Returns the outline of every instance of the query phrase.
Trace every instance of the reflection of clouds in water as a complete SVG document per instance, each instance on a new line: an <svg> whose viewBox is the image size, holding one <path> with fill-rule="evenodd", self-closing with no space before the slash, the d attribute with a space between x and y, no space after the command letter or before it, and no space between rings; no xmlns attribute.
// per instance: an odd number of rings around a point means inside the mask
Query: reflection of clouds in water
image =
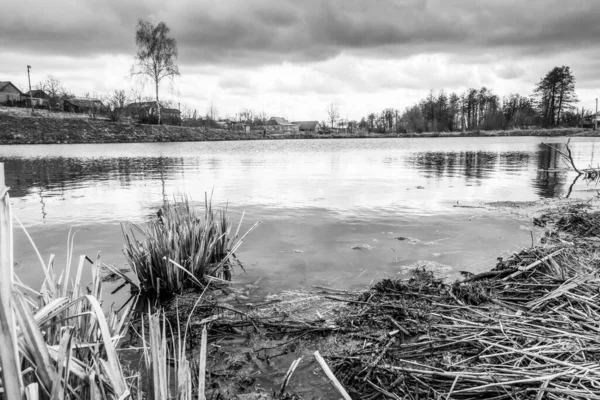
<svg viewBox="0 0 600 400"><path fill-rule="evenodd" d="M309 286L308 266L306 260L303 258L299 258L298 257L291 259L288 263L289 269L289 273L288 277L301 285L305 286Z"/></svg>
<svg viewBox="0 0 600 400"><path fill-rule="evenodd" d="M229 202L233 208L256 207L288 215L296 210L325 209L347 214L408 213L419 215L432 215L443 212L453 212L448 207L457 201L528 200L564 194L568 177L566 173L546 170L561 167L555 150L540 145L542 138L443 138L445 139L289 141L104 145L13 146L0 149L0 159L6 163L7 179L13 198L25 199L23 218L28 225L42 221L42 211L49 222L61 220L82 222L130 219L139 221L154 210L163 199L186 194L198 201L204 199L205 192L213 191L216 203ZM596 139L584 139L571 143L577 158L588 161Z"/></svg>

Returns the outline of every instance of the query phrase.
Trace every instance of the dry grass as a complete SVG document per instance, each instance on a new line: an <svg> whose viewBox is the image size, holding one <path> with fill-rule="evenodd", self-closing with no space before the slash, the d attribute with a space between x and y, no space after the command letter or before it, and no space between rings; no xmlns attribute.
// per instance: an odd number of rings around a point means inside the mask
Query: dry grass
<svg viewBox="0 0 600 400"><path fill-rule="evenodd" d="M543 247L528 249L499 262L495 269L450 285L426 271L419 271L409 281L383 280L356 300L338 320L339 325L361 328L362 333L348 335L337 340L353 341L358 347L344 352L333 352L329 357L335 367L334 371L355 397L363 399L386 398L401 399L595 399L600 398L600 309L597 302L600 291L600 253L594 238L575 244L558 237ZM564 233L567 227L564 223L559 229Z"/></svg>
<svg viewBox="0 0 600 400"><path fill-rule="evenodd" d="M14 107L0 106L0 114L16 117L31 118L37 118L42 117L42 118L65 119L80 119L89 120L90 118L87 113L77 113L36 108L34 111L34 115L31 115L31 109L29 108ZM98 117L98 120L109 120L105 117Z"/></svg>

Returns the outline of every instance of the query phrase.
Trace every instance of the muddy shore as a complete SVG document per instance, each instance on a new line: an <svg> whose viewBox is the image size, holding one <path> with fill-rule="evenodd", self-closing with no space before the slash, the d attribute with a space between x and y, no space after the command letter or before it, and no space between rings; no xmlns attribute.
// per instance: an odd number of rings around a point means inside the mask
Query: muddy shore
<svg viewBox="0 0 600 400"><path fill-rule="evenodd" d="M489 271L476 275L465 272L459 281L449 282L429 271L418 268L410 279L386 279L359 293L317 287L301 292L287 292L261 299L251 297L256 285L215 291L192 317L191 347L197 348L200 328L209 320L208 372L209 376L208 399L326 399L343 397L332 385L313 355L317 349L352 399L380 398L385 399L492 398L521 399L588 398L600 380L600 309L593 300L600 292L600 199L585 201L564 200L522 203L502 202L481 205L517 215L531 227L533 243L524 243L522 250L491 265ZM187 315L198 296L190 293L176 299L177 313ZM296 360L300 360L288 384L283 384L288 367Z"/></svg>
<svg viewBox="0 0 600 400"><path fill-rule="evenodd" d="M535 129L499 131L455 132L435 132L416 134L384 134L370 133L348 134L326 134L302 133L270 134L263 136L261 131L242 132L196 127L164 126L117 123L104 120L92 120L85 118L58 118L42 115L35 116L15 115L0 111L0 144L58 144L171 142L206 141L264 140L301 139L382 138L439 137L463 137L524 136L599 136L597 132L589 129L575 128Z"/></svg>

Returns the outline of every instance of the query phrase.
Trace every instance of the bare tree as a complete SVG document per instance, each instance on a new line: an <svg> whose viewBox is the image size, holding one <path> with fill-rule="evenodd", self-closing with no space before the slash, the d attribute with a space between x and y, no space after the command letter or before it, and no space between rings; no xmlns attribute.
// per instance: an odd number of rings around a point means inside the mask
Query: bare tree
<svg viewBox="0 0 600 400"><path fill-rule="evenodd" d="M132 70L132 74L144 75L152 79L155 84L156 99L156 105L159 125L161 122L161 118L159 98L159 86L162 80L166 78L173 78L179 75L179 71L175 61L178 55L177 43L175 39L169 36L170 30L164 22L160 22L156 26L149 22L139 19L136 31L136 43L138 47L136 58L137 63Z"/></svg>
<svg viewBox="0 0 600 400"><path fill-rule="evenodd" d="M130 92L129 97L133 102L137 103L141 103L143 98L143 88L138 85L136 85L136 86L130 89Z"/></svg>
<svg viewBox="0 0 600 400"><path fill-rule="evenodd" d="M329 117L329 120L331 124L331 128L333 129L335 121L339 118L339 108L337 103L331 102L327 107L326 111Z"/></svg>
<svg viewBox="0 0 600 400"><path fill-rule="evenodd" d="M101 100L98 99L95 94L93 95L88 92L84 95L84 99L88 100L88 115L90 119L95 120L96 120L99 115L102 111L102 104Z"/></svg>
<svg viewBox="0 0 600 400"><path fill-rule="evenodd" d="M125 90L120 89L122 90L115 90L111 98L111 104L118 108L123 108L125 107L127 102L128 102L128 98L126 93Z"/></svg>
<svg viewBox="0 0 600 400"><path fill-rule="evenodd" d="M258 125L262 125L266 124L268 118L267 113L263 110L262 109L255 117L255 121L258 122Z"/></svg>
<svg viewBox="0 0 600 400"><path fill-rule="evenodd" d="M109 116L112 121L116 122L120 120L123 114L124 109L128 101L128 98L125 90L115 90L112 95L107 98L107 104L109 108Z"/></svg>
<svg viewBox="0 0 600 400"><path fill-rule="evenodd" d="M207 118L211 120L212 121L216 121L216 119L218 116L218 111L216 107L212 101L211 102L208 109L207 110Z"/></svg>
<svg viewBox="0 0 600 400"><path fill-rule="evenodd" d="M246 108L239 112L239 118L241 122L252 124L255 116L255 115L254 111L250 109Z"/></svg>
<svg viewBox="0 0 600 400"><path fill-rule="evenodd" d="M50 108L57 108L59 99L61 95L65 94L65 90L60 80L53 76L49 75L46 79L42 86L43 90L49 95L50 99Z"/></svg>
<svg viewBox="0 0 600 400"><path fill-rule="evenodd" d="M188 124L193 121L194 121L194 123L197 118L197 110L189 106L185 105L182 108L181 113L181 117L182 121L184 121Z"/></svg>

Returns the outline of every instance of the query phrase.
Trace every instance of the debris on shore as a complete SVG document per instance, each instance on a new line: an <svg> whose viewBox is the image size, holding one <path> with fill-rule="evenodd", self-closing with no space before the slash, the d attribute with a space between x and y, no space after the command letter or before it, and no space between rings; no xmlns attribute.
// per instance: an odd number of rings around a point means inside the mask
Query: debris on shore
<svg viewBox="0 0 600 400"><path fill-rule="evenodd" d="M354 346L327 354L336 374L354 398L432 398L533 398L600 398L597 392L600 382L600 306L596 305L600 290L600 256L597 238L600 212L590 210L586 204L544 213L549 229L543 245L526 249L498 262L492 270L452 283L447 283L425 269L419 269L409 281L382 280L350 304L336 322L342 327L360 328L360 333L344 334L347 343L354 341Z"/></svg>
<svg viewBox="0 0 600 400"><path fill-rule="evenodd" d="M385 279L361 294L325 288L302 294L287 293L264 300L219 307L214 320L208 321L210 342L207 390L215 399L260 392L266 398L320 399L328 381L311 355L317 349L352 399L467 399L476 398L517 399L600 398L600 320L600 249L598 239L600 212L587 203L570 204L565 207L545 212L538 219L543 220L546 233L540 244L500 259L492 270L478 274L467 274L457 282L448 282L428 269L417 268L409 280ZM280 388L290 365L302 357L296 373L286 380L290 386ZM305 385L319 375L318 384Z"/></svg>

